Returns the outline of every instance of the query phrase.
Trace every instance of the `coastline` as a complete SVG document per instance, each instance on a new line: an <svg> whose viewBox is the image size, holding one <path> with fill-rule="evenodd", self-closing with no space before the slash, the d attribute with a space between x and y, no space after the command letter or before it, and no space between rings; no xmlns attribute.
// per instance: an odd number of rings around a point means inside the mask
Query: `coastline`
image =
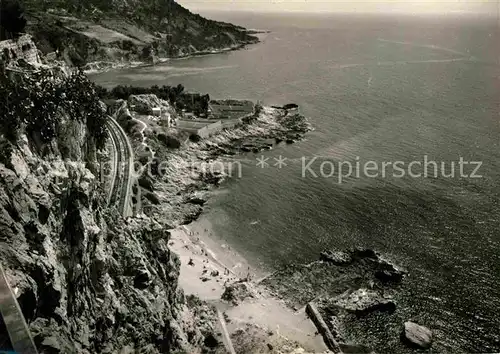
<svg viewBox="0 0 500 354"><path fill-rule="evenodd" d="M280 107L262 107L236 127L218 132L205 139L191 139L172 128L162 131L159 120L145 116L133 117L124 104L116 114L123 125L131 119L142 121L147 128L141 130L141 134L131 134L137 149L145 143L153 150L155 158L147 163L157 167L143 170L138 183L144 191L141 203L145 215L159 221L170 234L169 247L180 259L179 289L213 305L228 323L221 323L221 327L230 329L227 337L261 338L251 343L256 348L264 342L277 341L315 353L324 352L328 341L317 334L322 331L307 317L306 310L312 306L326 319L329 332L335 333L336 340L344 348L352 349L352 342L375 344L390 338L395 341L393 333L398 330L401 313L391 317L397 307L400 285L406 273L371 249L333 250L318 255L318 260L308 264L291 264L270 274L254 264L230 247L215 234L205 211L214 196L227 178L231 178L236 167L232 162L238 157L271 149L278 144L289 144L302 139L313 128L294 103ZM162 133L179 142L176 148L167 148L157 138ZM381 321L357 320L359 313L384 319ZM374 338L369 337L374 329L384 334ZM245 352L254 353L269 352L263 348ZM330 311L335 311L334 321ZM294 350L282 351L289 354ZM148 198L153 193L155 198Z"/></svg>
<svg viewBox="0 0 500 354"><path fill-rule="evenodd" d="M179 256L181 265L179 285L187 295L194 295L212 304L224 315L231 338L238 342L238 335L245 337L246 350L251 347L253 352L270 352L271 347L286 353L301 352L321 353L327 351L326 345L307 315L304 308L295 310L288 306L285 301L274 296L260 281L271 274L249 261L229 245L225 243L215 234L210 219L201 211L195 220L185 225L181 225L171 230L170 248ZM214 158L213 163L220 163L226 154L228 147L239 148L240 139L249 140L268 137L278 130L275 119L284 113L279 110L266 108L259 118L262 125L250 126L248 131L227 132L228 135L220 134L193 146L194 151L208 151L210 158ZM223 299L228 288L239 283L246 288L249 294L239 294L232 304ZM214 189L207 197L203 210L210 206L210 199L214 197ZM313 128L309 126L301 131L304 134ZM203 156L199 162L207 160ZM263 144L260 149L266 149ZM262 129L264 125L268 129Z"/></svg>
<svg viewBox="0 0 500 354"><path fill-rule="evenodd" d="M229 47L211 50L203 50L172 57L160 57L155 59L156 63L150 63L143 61L132 61L128 62L114 61L96 61L85 64L83 72L89 75L93 75L118 69L125 69L147 67L153 66L177 60L184 60L197 57L226 53L245 49L247 46L260 43L260 38L259 41L254 43L242 43ZM260 32L255 34L270 33L268 32Z"/></svg>
<svg viewBox="0 0 500 354"><path fill-rule="evenodd" d="M308 310L311 305L317 307L318 314L324 318L326 327L342 350L348 352L355 350L372 351L364 345L370 343L375 344L378 340L369 336L372 330L379 331L378 341L383 341L398 328L401 314L396 311L400 296L400 284L407 273L380 254L370 249L336 250L318 255L318 260L302 265L293 263L284 269L273 269L272 273L252 263L215 234L204 207L191 222L171 230L172 237L170 247L181 259L179 286L187 293L210 303L223 313L228 323L227 327L233 337L243 327L244 336L251 338L262 338L262 331L272 334L265 340L275 349L279 341L285 341L285 345L312 353L321 353L335 349L329 345L321 329L312 321ZM249 140L258 146L250 151L256 152L267 148L264 138L270 138L269 131L257 125L249 125L251 133L243 137L239 131L229 139L222 133L206 141L192 146L195 151L209 153L201 157L203 161L214 159L213 163L221 162L224 156L238 153L241 145L246 146ZM271 130L278 129L274 125L282 113L279 107L265 108L258 120ZM225 297L227 290L236 284L237 290L233 304ZM376 323L358 319L359 314L383 320ZM260 340L255 339L255 350L248 353L273 352L259 349ZM210 200L214 194L212 189L206 195L206 207L210 208ZM283 130L279 140L283 142L291 131ZM330 311L333 305L337 314L331 319ZM254 326L260 328L261 332L253 333ZM289 348L283 353L294 353ZM217 188L223 182L216 182Z"/></svg>
<svg viewBox="0 0 500 354"><path fill-rule="evenodd" d="M266 273L252 265L240 254L228 245L218 241L202 215L200 219L186 226L181 226L171 231L170 249L179 256L181 265L179 280L179 285L186 295L194 295L216 307L224 316L228 330L234 342L236 334L243 330L248 342L253 348L252 352L270 352L268 345L285 353L291 353L295 350L299 353L322 353L328 350L321 336L317 335L317 329L307 316L304 308L295 311L282 300L276 297L263 285L259 281L262 275ZM222 300L226 286L240 282L244 278L244 284L249 288L252 295L239 300L237 304L232 304ZM260 342L263 335L265 339L265 344ZM251 280L246 280L249 273Z"/></svg>
<svg viewBox="0 0 500 354"><path fill-rule="evenodd" d="M165 155L169 163L164 177L168 183L155 183L155 192L163 203L147 215L162 221L170 233L169 247L180 259L179 287L187 295L193 295L214 306L224 316L227 330L235 346L248 353L302 353L306 352L320 353L328 351L315 326L306 315L305 308L293 309L283 300L273 295L260 281L270 274L250 262L215 235L210 221L203 210L210 205L210 200L228 176L211 170L206 164L213 166L225 162L226 158L232 158L240 153L241 144L253 144L254 148L262 150L269 148L269 139L275 139L275 145L292 137L298 140L312 129L306 118L297 113L265 106L254 120L232 130L224 131L198 143L188 142L177 151L168 151ZM146 129L145 134L151 133ZM133 141L138 144L143 142Z"/></svg>
<svg viewBox="0 0 500 354"><path fill-rule="evenodd" d="M154 182L143 181L142 186L154 184L154 190L146 191L141 203L147 216L159 221L170 234L169 247L178 255L180 262L179 288L189 295L194 296L214 306L225 321L219 324L227 338L231 338L246 353L273 353L265 348L268 343L273 349L277 344L315 353L324 352L328 348L335 352L340 347L351 352L367 345L377 348L386 340L398 341L398 348L403 350L403 342L395 334L404 320L397 304L401 298L401 283L407 273L372 249L329 250L318 255L318 259L308 264L291 263L283 269L276 269L270 274L229 246L216 234L205 211L211 205L210 201L227 179L232 177L237 165L231 164L236 158L270 149L279 144L288 144L301 140L312 127L294 103L280 107L262 107L236 127L218 132L202 140L176 135L176 129L157 130L159 121L145 116L131 118L143 121L148 128L141 130L142 134L132 134L137 148L145 142L154 152L156 160L150 161L156 168L143 170L140 180L145 178L144 173L152 170ZM179 141L178 148L166 148L158 144L157 137L161 133ZM118 121L125 123L131 115L118 111ZM317 327L317 323L310 320L307 310L312 318L322 318L324 325ZM147 198L152 192L156 198ZM292 353L289 347L284 353ZM159 201L150 204L151 199Z"/></svg>

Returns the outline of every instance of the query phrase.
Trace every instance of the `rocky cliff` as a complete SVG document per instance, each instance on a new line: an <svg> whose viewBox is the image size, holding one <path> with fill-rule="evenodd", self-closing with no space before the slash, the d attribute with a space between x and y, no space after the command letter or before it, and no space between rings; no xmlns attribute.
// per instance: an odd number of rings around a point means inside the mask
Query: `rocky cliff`
<svg viewBox="0 0 500 354"><path fill-rule="evenodd" d="M8 280L19 302L40 353L143 353L196 352L209 351L204 342L214 347L214 326L209 320L212 308L186 298L178 287L179 259L168 249L169 233L162 224L150 218L124 220L112 209L107 208L99 174L96 155L106 156L105 150L97 155L88 136L88 122L70 119L72 106L62 104L55 114L56 132L48 142L38 141L36 132L29 133L24 122L20 124L16 139L8 138L5 130L0 132L1 148L8 147L9 155L3 150L0 165L0 258ZM10 346L4 323L0 319L0 350ZM28 80L25 74L20 80Z"/></svg>
<svg viewBox="0 0 500 354"><path fill-rule="evenodd" d="M0 61L8 65L12 62L20 59L24 60L32 65L38 65L42 63L40 58L39 53L30 35L23 35L15 40L10 40L0 41Z"/></svg>
<svg viewBox="0 0 500 354"><path fill-rule="evenodd" d="M0 164L0 257L41 353L102 353L131 352L148 349L150 353L160 352L165 353L175 349L193 352L204 345L201 330L210 331L210 324L197 325L177 284L179 266L177 258L168 248L169 234L156 222L150 219L123 224L113 212L105 210L97 179L80 161L63 161L57 158L49 162L39 158L24 144L12 154L12 170Z"/></svg>
<svg viewBox="0 0 500 354"><path fill-rule="evenodd" d="M60 56L76 65L84 65L89 62L102 61L117 61L128 62L140 60L154 61L157 57L179 57L201 53L207 53L224 49L235 49L250 43L255 43L259 40L247 32L244 28L226 23L208 20L187 10L172 0L149 0L145 1L131 0L96 0L92 1L52 0L43 1L25 0L28 22L28 30L34 37L40 50L45 54L57 51Z"/></svg>

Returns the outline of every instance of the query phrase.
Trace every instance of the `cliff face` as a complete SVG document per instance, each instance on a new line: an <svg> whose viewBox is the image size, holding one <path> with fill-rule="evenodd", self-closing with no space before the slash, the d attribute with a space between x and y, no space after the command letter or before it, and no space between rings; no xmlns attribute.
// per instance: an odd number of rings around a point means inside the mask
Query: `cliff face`
<svg viewBox="0 0 500 354"><path fill-rule="evenodd" d="M31 36L27 35L24 35L15 40L6 40L0 42L0 61L7 64L12 61L23 58L23 59L32 64L41 64L41 60L37 49L35 45L32 40Z"/></svg>
<svg viewBox="0 0 500 354"><path fill-rule="evenodd" d="M40 353L133 353L200 352L204 347L204 338L213 332L213 324L192 315L192 305L178 288L179 260L168 248L169 233L164 226L150 218L124 220L112 209L107 210L93 147L89 146L86 123L67 119L66 112L60 111L58 118L58 133L50 143L50 149L38 144L33 135L26 135L21 128L16 144L10 144L11 154L3 157L0 167L0 258L10 284L16 295ZM9 347L9 342L4 325L0 319L0 348ZM210 318L211 309L197 303L196 312ZM4 132L0 132L0 139L5 142Z"/></svg>
<svg viewBox="0 0 500 354"><path fill-rule="evenodd" d="M234 49L250 43L255 43L259 40L248 33L244 28L230 24L209 20L192 13L172 0L95 0L91 1L55 0L44 1L26 0L27 15L29 22L28 31L32 33L40 49L46 54L57 50L78 65L83 65L89 62L101 60L119 61L152 60L156 57L177 57L204 52L209 52L229 48Z"/></svg>
<svg viewBox="0 0 500 354"><path fill-rule="evenodd" d="M105 212L97 180L81 161L62 161L56 158L51 163L37 158L25 144L12 154L12 170L0 164L0 257L41 353L115 353L127 348L131 350L149 349L151 353L168 352L176 348L192 352L201 347L203 338L199 328L210 331L210 324L195 325L196 321L190 313L182 293L177 287L179 264L177 258L168 248L169 234L157 223L149 219L124 225L110 212Z"/></svg>

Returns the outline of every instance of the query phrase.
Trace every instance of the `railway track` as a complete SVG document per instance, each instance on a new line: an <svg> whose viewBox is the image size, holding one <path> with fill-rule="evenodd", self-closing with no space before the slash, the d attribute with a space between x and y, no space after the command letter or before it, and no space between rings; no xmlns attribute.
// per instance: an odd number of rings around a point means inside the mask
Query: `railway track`
<svg viewBox="0 0 500 354"><path fill-rule="evenodd" d="M121 127L112 117L108 117L107 126L110 136L116 152L114 165L115 171L113 174L112 183L108 200L108 205L116 205L124 217L131 215L131 207L130 203L131 199L131 193L133 169L133 151L127 136L123 129Z"/></svg>
<svg viewBox="0 0 500 354"><path fill-rule="evenodd" d="M108 134L110 138L111 143L113 146L113 164L111 173L111 187L109 188L107 201L109 206L110 205L116 202L118 193L119 183L117 183L118 176L118 172L120 167L120 161L122 161L122 154L120 141L116 134L115 130L108 126Z"/></svg>

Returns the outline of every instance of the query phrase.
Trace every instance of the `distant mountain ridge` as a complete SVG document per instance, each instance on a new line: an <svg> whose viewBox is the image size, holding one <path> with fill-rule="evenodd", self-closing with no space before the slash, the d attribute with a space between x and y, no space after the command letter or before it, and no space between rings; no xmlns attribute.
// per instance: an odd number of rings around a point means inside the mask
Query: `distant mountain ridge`
<svg viewBox="0 0 500 354"><path fill-rule="evenodd" d="M153 60L158 57L181 57L194 54L215 52L220 50L235 49L249 44L258 42L258 38L250 34L245 28L231 24L207 19L188 10L172 0L28 0L24 0L28 21L28 32L32 34L38 46L43 53L57 52L62 53L76 65L84 65L90 62L101 61L118 61Z"/></svg>

